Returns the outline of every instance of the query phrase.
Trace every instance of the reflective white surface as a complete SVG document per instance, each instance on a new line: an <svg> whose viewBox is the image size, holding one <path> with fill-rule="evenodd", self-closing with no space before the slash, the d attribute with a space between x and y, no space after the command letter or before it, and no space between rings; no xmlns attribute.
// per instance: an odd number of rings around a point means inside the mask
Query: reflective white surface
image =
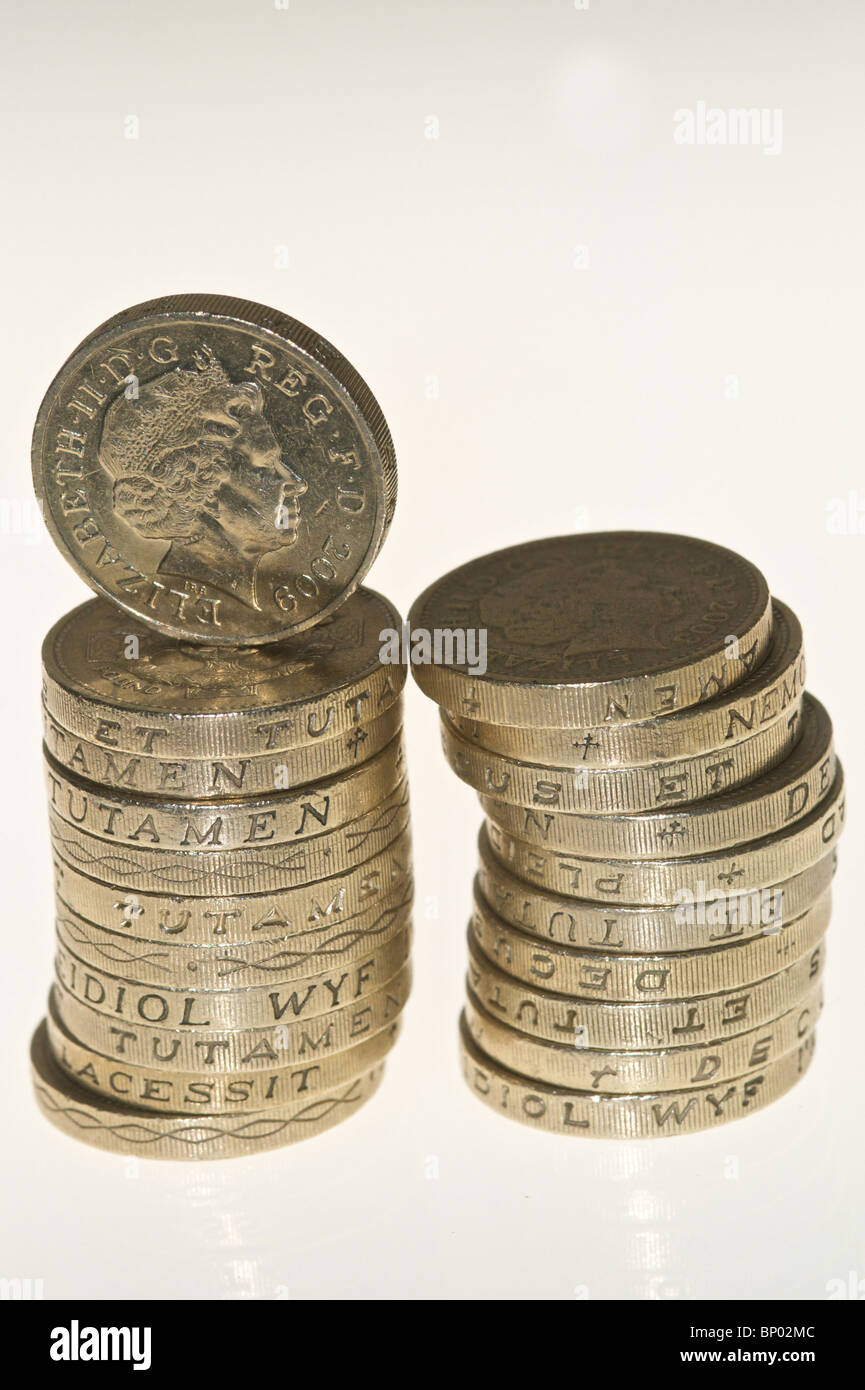
<svg viewBox="0 0 865 1390"><path fill-rule="evenodd" d="M862 365L861 55L865 17L857 4L590 3L327 3L86 3L7 6L12 32L3 80L5 162L2 487L4 964L1 1277L40 1279L46 1297L278 1298L435 1297L603 1298L822 1297L865 1280L861 1050L865 938L856 888L863 850L858 806L865 775L861 598L865 563L865 486L859 425ZM400 500L391 536L369 579L403 608L437 574L478 552L570 529L657 528L705 535L751 557L804 622L812 689L831 711L851 790L852 818L842 841L817 1059L792 1095L743 1123L678 1141L631 1145L551 1138L502 1121L471 1098L458 1073L456 1044L478 806L443 764L434 709L412 688L407 706L418 890L415 994L381 1093L349 1123L305 1145L239 1162L182 1166L108 1157L55 1133L30 1098L26 1045L43 1009L51 967L51 877L39 751L39 642L51 623L88 594L33 520L28 463L30 429L43 391L66 355L101 319L141 299L178 290L214 290L275 304L326 333L368 378L393 429L400 466ZM676 145L676 112L699 104L782 110L781 147Z"/></svg>

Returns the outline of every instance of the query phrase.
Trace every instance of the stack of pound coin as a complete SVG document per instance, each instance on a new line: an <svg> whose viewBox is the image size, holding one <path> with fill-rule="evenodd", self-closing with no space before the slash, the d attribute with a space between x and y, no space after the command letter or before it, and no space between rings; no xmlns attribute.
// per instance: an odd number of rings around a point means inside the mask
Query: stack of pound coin
<svg viewBox="0 0 865 1390"><path fill-rule="evenodd" d="M661 1137L710 1128L758 1110L790 1089L811 1063L837 846L844 819L844 783L828 713L806 689L800 622L747 560L713 543L658 532L580 534L530 543L473 560L432 584L410 609L411 631L449 631L453 654L478 658L412 666L418 684L440 707L444 755L456 775L478 792L484 815L468 942L467 1002L459 1027L463 1068L468 1085L489 1107L528 1126L560 1134L621 1138Z"/></svg>
<svg viewBox="0 0 865 1390"><path fill-rule="evenodd" d="M56 884L56 971L47 1020L34 1045L37 1097L55 1124L101 1145L156 1156L211 1157L273 1146L335 1124L371 1094L395 1037L408 990L412 893L408 800L401 726L403 667L378 664L379 631L401 621L385 599L361 587L329 619L280 644L245 648L182 646L96 598L57 623L43 646L45 771Z"/></svg>
<svg viewBox="0 0 865 1390"><path fill-rule="evenodd" d="M34 433L34 479L50 530L66 556L99 596L59 620L43 644L44 765L55 876L56 968L46 1016L32 1040L31 1063L37 1104L58 1128L106 1150L156 1158L220 1158L274 1148L333 1127L377 1090L410 988L412 865L401 703L405 668L380 663L380 632L402 625L390 603L359 584L391 525L396 493L396 467L387 426L370 390L337 350L317 334L271 309L215 296L182 296L138 306L105 323L72 354L46 395Z"/></svg>

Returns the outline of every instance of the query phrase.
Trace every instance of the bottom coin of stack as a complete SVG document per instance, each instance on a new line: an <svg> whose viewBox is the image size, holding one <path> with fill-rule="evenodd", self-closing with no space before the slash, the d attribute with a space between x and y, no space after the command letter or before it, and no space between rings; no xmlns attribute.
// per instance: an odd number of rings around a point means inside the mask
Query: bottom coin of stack
<svg viewBox="0 0 865 1390"><path fill-rule="evenodd" d="M694 705L640 721L623 718L640 673L610 696L610 723L550 722L550 702L570 697L557 688L556 652L586 637L569 629L564 598L554 635L532 634L533 611L544 583L515 585L523 559L520 547L463 567L430 589L411 611L412 626L450 626L470 616L472 587L480 593L480 612L497 613L501 626L490 660L491 676L415 669L416 678L442 706L442 743L452 770L478 792L487 818L481 831L468 950L467 1002L460 1024L463 1070L470 1088L491 1109L537 1129L575 1136L650 1138L698 1131L749 1115L788 1092L809 1067L814 1052L836 845L844 820L844 786L827 711L803 689L802 639L794 613L775 600L766 648L724 689L720 673ZM654 567L651 536L640 538L639 562L647 568L640 619L647 623ZM605 573L602 546L592 555L593 575L614 594L622 577L614 559ZM656 537L665 572L659 606L671 603L670 537ZM657 683L668 692L687 669L682 651ZM714 616L718 634L736 632L733 612ZM556 541L556 563L548 583L562 582L563 541ZM501 722L509 698L526 722ZM544 665L535 688L527 676L540 650ZM572 537L574 555L604 537ZM604 625L615 628L616 610L612 599L603 608ZM603 651L617 651L616 637L599 630ZM496 573L506 575L507 610L497 588ZM533 695L538 705L538 726L527 723ZM446 603L450 580L460 607ZM536 542L532 565L544 567ZM693 623L704 639L710 623ZM587 671L599 665L588 652Z"/></svg>
<svg viewBox="0 0 865 1390"><path fill-rule="evenodd" d="M360 589L322 633L260 652L215 650L190 654L148 632L134 628L147 659L140 678L118 655L131 620L97 599L58 624L45 643L45 762L56 881L56 970L47 1014L32 1040L31 1062L36 1101L55 1127L103 1149L155 1158L219 1158L271 1149L330 1129L363 1105L378 1087L410 988L412 881L408 796L401 726L400 670L382 671L377 662L377 632L399 621L379 597ZM203 688L186 690L179 721L177 687L192 669Z"/></svg>

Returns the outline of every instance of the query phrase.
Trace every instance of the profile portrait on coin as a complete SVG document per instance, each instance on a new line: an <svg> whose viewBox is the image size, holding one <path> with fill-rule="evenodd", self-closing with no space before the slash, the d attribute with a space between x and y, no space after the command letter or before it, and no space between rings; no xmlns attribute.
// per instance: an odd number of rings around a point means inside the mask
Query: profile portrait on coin
<svg viewBox="0 0 865 1390"><path fill-rule="evenodd" d="M169 542L157 573L211 586L260 611L262 605L256 593L256 575L263 556L296 544L301 526L301 501L308 483L287 464L279 440L265 417L262 388L253 381L233 382L212 351L206 345L193 354L194 368L177 367L117 398L105 413L98 453L99 463L112 480L114 506L117 516L144 540Z"/></svg>
<svg viewBox="0 0 865 1390"><path fill-rule="evenodd" d="M648 586L642 576L625 573L611 577L609 565L587 565L580 570L577 583L563 585L557 566L540 564L527 574L524 568L498 581L480 600L480 618L489 628L503 632L509 645L562 649L563 656L583 658L586 663L603 653L608 665L611 653L606 650L611 633L615 652L627 648L627 656L633 660L637 652L649 654L664 649L667 633L686 613L681 590L672 582Z"/></svg>

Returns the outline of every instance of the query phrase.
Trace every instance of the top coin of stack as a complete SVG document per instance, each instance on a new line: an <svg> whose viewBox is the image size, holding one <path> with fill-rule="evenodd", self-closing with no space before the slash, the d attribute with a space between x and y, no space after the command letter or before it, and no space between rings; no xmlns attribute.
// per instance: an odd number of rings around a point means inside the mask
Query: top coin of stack
<svg viewBox="0 0 865 1390"><path fill-rule="evenodd" d="M108 320L85 339L62 367L41 404L33 438L33 477L47 524L61 550L91 587L135 617L169 635L205 644L257 644L287 637L317 623L336 609L360 583L383 543L395 509L397 478L393 446L383 414L366 384L336 348L304 325L264 306L215 295L180 295L140 304Z"/></svg>
<svg viewBox="0 0 865 1390"><path fill-rule="evenodd" d="M48 391L34 433L34 474L49 526L65 554L100 595L59 620L42 646L45 765L56 879L57 955L48 1015L34 1037L31 1056L37 1103L57 1127L108 1150L171 1158L213 1158L260 1151L320 1132L350 1114L376 1090L410 986L411 870L401 699L405 668L380 664L380 632L401 626L398 612L360 582L384 539L395 504L396 470L387 424L368 388L335 348L301 325L261 306L216 297L185 296L143 304L107 322L76 350Z"/></svg>
<svg viewBox="0 0 865 1390"><path fill-rule="evenodd" d="M479 795L486 815L470 933L468 1001L462 1027L465 1074L482 1099L523 1122L558 1132L628 1137L687 1132L750 1112L788 1089L811 1059L836 839L843 825L844 789L827 713L804 689L802 635L798 622L750 562L714 544L679 536L627 532L565 537L518 546L468 563L434 583L410 610L411 629L472 631L484 662L413 666L418 685L442 706L442 738L449 764Z"/></svg>

